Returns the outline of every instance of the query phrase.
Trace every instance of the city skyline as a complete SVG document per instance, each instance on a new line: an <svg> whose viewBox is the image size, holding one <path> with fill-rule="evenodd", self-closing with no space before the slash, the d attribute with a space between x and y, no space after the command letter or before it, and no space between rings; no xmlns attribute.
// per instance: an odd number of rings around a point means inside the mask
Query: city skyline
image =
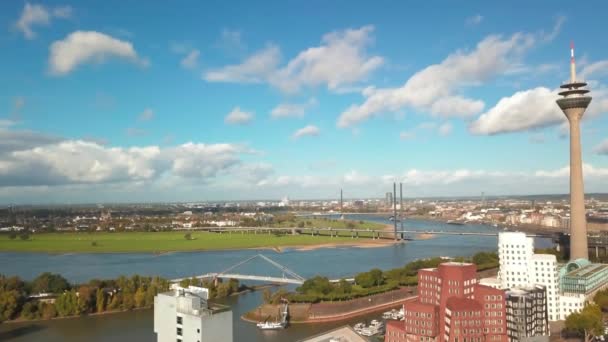
<svg viewBox="0 0 608 342"><path fill-rule="evenodd" d="M348 15L340 15L341 3L323 4L324 12L313 11L313 5L268 3L262 8L245 2L233 7L185 2L170 7L152 3L143 10L125 4L119 13L108 13L105 5L45 1L1 4L0 21L6 29L0 36L6 60L0 66L5 81L0 89L0 203L197 201L290 198L335 198L342 186L346 197L381 197L395 181L404 183L404 197L504 195L568 194L568 123L556 103L558 85L568 80L569 43L575 40L579 75L592 86L594 98L582 123L583 167L586 193L608 192L608 121L603 114L608 110L608 54L597 42L600 32L592 29L603 23L600 13L551 5L550 10L540 5L524 14L501 4L468 3L443 15L421 4L399 7L393 4L372 9L352 5ZM256 18L270 11L275 14L261 25ZM442 22L425 31L426 22Z"/></svg>

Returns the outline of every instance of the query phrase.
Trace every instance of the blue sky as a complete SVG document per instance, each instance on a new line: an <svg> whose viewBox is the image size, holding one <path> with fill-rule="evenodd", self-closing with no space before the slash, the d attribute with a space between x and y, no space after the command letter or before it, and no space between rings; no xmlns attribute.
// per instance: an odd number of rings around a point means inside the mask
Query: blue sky
<svg viewBox="0 0 608 342"><path fill-rule="evenodd" d="M207 2L187 1L142 3L117 1L51 1L37 2L7 1L0 3L0 47L3 56L0 71L0 203L135 201L178 201L279 198L332 198L344 187L346 197L380 196L391 187L391 181L403 181L407 196L496 195L568 192L568 138L567 121L554 102L558 85L569 77L569 43L575 40L578 75L588 81L594 98L582 123L586 192L608 192L608 121L604 115L608 108L608 52L601 42L605 27L603 3L595 3L592 10L564 2L506 3L469 2L447 5L382 1L370 4L349 1L267 2Z"/></svg>

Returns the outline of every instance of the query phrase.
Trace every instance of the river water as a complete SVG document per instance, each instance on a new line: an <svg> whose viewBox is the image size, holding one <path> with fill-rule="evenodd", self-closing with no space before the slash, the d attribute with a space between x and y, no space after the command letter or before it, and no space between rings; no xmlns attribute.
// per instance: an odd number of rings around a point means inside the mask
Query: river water
<svg viewBox="0 0 608 342"><path fill-rule="evenodd" d="M348 247L326 248L309 251L299 251L295 249L286 249L279 253L268 250L250 250L172 253L157 255L142 253L88 254L72 254L52 255L41 253L0 253L0 273L7 275L17 275L25 279L31 279L46 271L61 274L72 282L83 282L95 278L114 278L120 275L159 275L170 279L223 270L253 255L261 253L306 278L319 274L331 278L351 277L355 274L373 268L389 269L401 266L416 259L438 256L469 256L477 252L496 250L497 238L490 236L462 236L438 235L428 240L417 240L381 248L364 248ZM44 322L0 325L0 341L96 342L143 341L155 341L152 309L132 312ZM368 317L359 318L354 321L311 325L295 325L283 331L259 332L253 324L247 323L239 319L242 314L253 309L262 302L260 291L227 298L221 302L233 307L235 341L293 341L345 324L372 318ZM493 232L496 228L483 225L471 225L457 226L431 221L408 219L404 225L407 229L423 231L427 230ZM232 271L236 273L277 276L281 276L281 272L261 260L256 259L250 263ZM351 219L390 223L383 216L352 215ZM548 247L552 243L547 239L537 239L536 247Z"/></svg>

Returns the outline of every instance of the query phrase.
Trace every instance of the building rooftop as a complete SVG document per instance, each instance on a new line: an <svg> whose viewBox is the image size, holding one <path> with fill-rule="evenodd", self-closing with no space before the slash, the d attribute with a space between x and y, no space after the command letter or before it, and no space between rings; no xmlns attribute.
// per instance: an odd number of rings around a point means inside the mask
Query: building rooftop
<svg viewBox="0 0 608 342"><path fill-rule="evenodd" d="M159 296L174 297L178 303L178 311L189 315L206 316L217 314L224 312L231 311L229 306L209 302L204 298L194 292L189 292L182 289L176 289L157 294Z"/></svg>
<svg viewBox="0 0 608 342"><path fill-rule="evenodd" d="M606 264L590 264L574 270L566 274L567 278L568 277L589 278L594 276L597 273L604 271L608 269L608 265Z"/></svg>
<svg viewBox="0 0 608 342"><path fill-rule="evenodd" d="M300 340L299 342L369 342L369 340L359 335L349 326L345 326L304 339Z"/></svg>
<svg viewBox="0 0 608 342"><path fill-rule="evenodd" d="M482 310L482 305L477 301L472 299L455 297L450 297L446 303L446 307L453 311L461 311L478 310Z"/></svg>

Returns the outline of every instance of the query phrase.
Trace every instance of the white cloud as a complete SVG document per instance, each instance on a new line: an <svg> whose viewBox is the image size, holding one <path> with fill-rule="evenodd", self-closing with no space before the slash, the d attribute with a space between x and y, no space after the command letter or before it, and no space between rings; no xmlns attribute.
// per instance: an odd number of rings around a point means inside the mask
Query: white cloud
<svg viewBox="0 0 608 342"><path fill-rule="evenodd" d="M489 135L537 129L561 124L561 134L568 132L567 119L555 102L559 97L556 90L551 90L543 86L531 89L517 92L511 96L500 99L496 105L484 113L480 117L470 124L469 129L472 134ZM592 92L593 99L586 113L584 118L593 118L608 110L608 90L600 85L600 88Z"/></svg>
<svg viewBox="0 0 608 342"><path fill-rule="evenodd" d="M548 42L552 41L558 36L560 32L562 27L566 20L566 17L562 15L556 17L556 20L554 25L551 31L547 33L543 32L541 32L540 36L543 41Z"/></svg>
<svg viewBox="0 0 608 342"><path fill-rule="evenodd" d="M67 140L43 135L39 133L24 131L0 131L1 142L0 147L0 187L13 186L49 186L71 184L104 184L122 182L156 181L164 177L183 179L193 178L203 180L232 172L231 168L241 164L240 155L251 153L247 147L235 144L211 144L191 143L165 148L150 146L124 148L118 147L107 147L95 142L79 140Z"/></svg>
<svg viewBox="0 0 608 342"><path fill-rule="evenodd" d="M466 19L465 23L470 26L473 26L478 25L482 22L484 18L482 15L478 14L475 15L470 17Z"/></svg>
<svg viewBox="0 0 608 342"><path fill-rule="evenodd" d="M279 68L281 54L278 47L271 45L249 57L242 63L204 72L203 78L210 82L258 83L266 82L285 92L294 92L305 86L312 87L322 85L333 91L338 91L341 87L351 85L366 78L373 71L383 64L384 60L378 56L367 56L366 49L373 41L371 36L374 29L372 26L365 26L358 29L351 29L331 32L323 36L321 45L309 48L301 52L283 67Z"/></svg>
<svg viewBox="0 0 608 342"><path fill-rule="evenodd" d="M585 65L585 67L581 70L580 75L583 80L586 80L592 78L598 78L604 76L608 73L608 60L602 60L589 64Z"/></svg>
<svg viewBox="0 0 608 342"><path fill-rule="evenodd" d="M452 132L453 128L452 124L448 122L444 123L438 128L438 133L442 136L446 136L450 134Z"/></svg>
<svg viewBox="0 0 608 342"><path fill-rule="evenodd" d="M451 54L439 64L431 65L415 73L402 87L378 89L373 87L366 88L362 93L366 99L362 104L351 106L340 115L337 123L339 127L348 127L354 125L386 111L395 112L405 107L411 107L422 110L430 111L433 115L445 117L468 117L476 114L483 109L484 103L480 100L470 99L459 94L464 87L481 85L485 81L504 73L521 57L522 53L531 47L535 39L533 35L518 33L504 39L499 36L489 36L479 42L473 51L465 51L459 50Z"/></svg>
<svg viewBox="0 0 608 342"><path fill-rule="evenodd" d="M0 156L4 154L16 151L34 148L37 147L57 143L63 140L62 138L37 132L24 130L10 130L4 127L0 129Z"/></svg>
<svg viewBox="0 0 608 342"><path fill-rule="evenodd" d="M232 166L240 163L239 154L244 152L243 147L233 144L207 144L187 143L176 147L167 149L163 151L165 159L170 160L171 164L170 170L172 174L182 177L191 178L207 178L215 176L222 170L226 170Z"/></svg>
<svg viewBox="0 0 608 342"><path fill-rule="evenodd" d="M51 73L55 75L64 75L69 73L82 64L93 62L96 63L102 63L111 58L119 58L128 60L146 66L148 61L139 57L133 46L130 42L117 39L105 34L93 31L75 31L67 36L65 39L53 42L50 47L49 64Z"/></svg>
<svg viewBox="0 0 608 342"><path fill-rule="evenodd" d="M317 136L320 134L320 130L317 126L313 125L308 125L298 130L292 135L293 140L294 139L298 139L305 136Z"/></svg>
<svg viewBox="0 0 608 342"><path fill-rule="evenodd" d="M210 82L225 82L248 83L260 83L268 79L275 71L280 62L281 55L278 47L274 45L268 45L266 48L249 57L242 64L226 66L220 69L207 71L203 73L203 79Z"/></svg>
<svg viewBox="0 0 608 342"><path fill-rule="evenodd" d="M154 119L155 115L153 110L151 108L147 108L138 116L138 120L141 121L149 121L153 119Z"/></svg>
<svg viewBox="0 0 608 342"><path fill-rule="evenodd" d="M560 178L569 179L570 173L570 169L569 165L559 169L553 170L542 170L536 171L534 175L537 177L546 178ZM608 168L599 168L589 164L583 163L583 174L585 179L590 178L606 178L608 181Z"/></svg>
<svg viewBox="0 0 608 342"><path fill-rule="evenodd" d="M517 92L511 96L502 98L495 106L481 116L470 125L469 129L473 134L488 135L526 130L545 127L557 124L567 120L555 102L558 97L556 92L544 87L540 87L529 90Z"/></svg>
<svg viewBox="0 0 608 342"><path fill-rule="evenodd" d="M33 39L37 36L33 30L33 26L48 26L51 22L52 19L56 18L65 19L70 17L72 13L72 8L68 6L61 6L50 9L42 5L26 2L20 17L15 24L16 28L23 33L26 39Z"/></svg>
<svg viewBox="0 0 608 342"><path fill-rule="evenodd" d="M200 51L196 49L195 49L191 51L180 61L180 65L184 68L189 69L194 69L198 67L198 60L200 55Z"/></svg>
<svg viewBox="0 0 608 342"><path fill-rule="evenodd" d="M607 139L603 141L594 148L595 153L604 155L608 155L608 139Z"/></svg>
<svg viewBox="0 0 608 342"><path fill-rule="evenodd" d="M242 125L250 123L254 118L254 114L251 112L244 111L239 108L241 107L235 107L225 118L225 123L235 125Z"/></svg>
<svg viewBox="0 0 608 342"><path fill-rule="evenodd" d="M317 99L312 98L306 103L302 103L298 104L294 103L282 103L273 108L271 112L271 117L275 119L286 118L300 118L304 116L308 108L312 107L317 105Z"/></svg>

